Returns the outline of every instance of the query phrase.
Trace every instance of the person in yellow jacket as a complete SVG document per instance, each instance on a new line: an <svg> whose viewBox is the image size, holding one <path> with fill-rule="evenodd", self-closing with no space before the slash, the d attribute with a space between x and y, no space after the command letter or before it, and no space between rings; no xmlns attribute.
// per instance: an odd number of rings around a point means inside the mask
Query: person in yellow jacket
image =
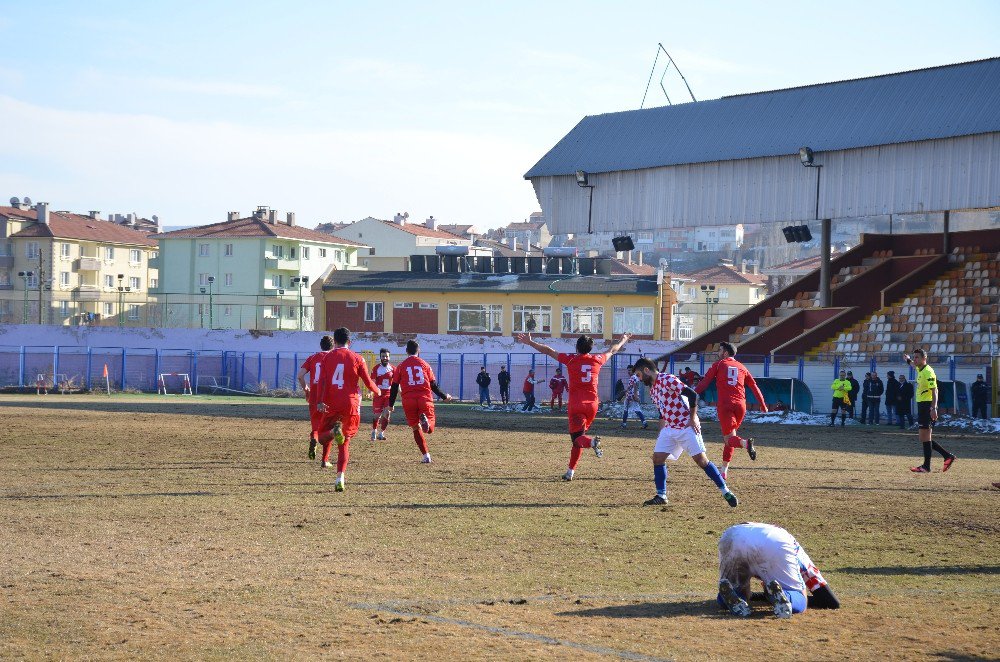
<svg viewBox="0 0 1000 662"><path fill-rule="evenodd" d="M925 350L919 348L914 350L912 359L909 355L903 354L904 360L916 370L916 397L918 417L918 437L923 447L924 460L923 464L910 468L913 473L930 473L932 450L940 453L944 459L942 472L948 471L956 459L955 455L951 453L932 440L932 428L938 417L938 402L939 394L935 371L928 363L928 358Z"/></svg>
<svg viewBox="0 0 1000 662"><path fill-rule="evenodd" d="M839 378L834 380L831 386L833 393L830 427L834 426L837 413L839 409L841 415L841 426L845 425L847 415L851 408L851 401L848 393L852 390L852 386L847 377L845 370L841 370L839 374Z"/></svg>

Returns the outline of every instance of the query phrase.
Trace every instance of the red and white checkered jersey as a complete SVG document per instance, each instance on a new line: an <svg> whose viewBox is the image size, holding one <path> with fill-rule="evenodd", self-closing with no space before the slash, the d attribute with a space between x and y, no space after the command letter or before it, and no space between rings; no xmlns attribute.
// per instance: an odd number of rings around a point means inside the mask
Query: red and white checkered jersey
<svg viewBox="0 0 1000 662"><path fill-rule="evenodd" d="M639 385L639 379L638 375L632 375L629 379L626 387L625 400L627 402L639 402L639 393L638 389Z"/></svg>
<svg viewBox="0 0 1000 662"><path fill-rule="evenodd" d="M690 409L687 401L681 394L686 385L677 376L667 373L660 373L650 390L650 396L658 408L665 422L664 426L676 429L683 429L690 426Z"/></svg>
<svg viewBox="0 0 1000 662"><path fill-rule="evenodd" d="M381 390L384 391L383 396L388 397L391 385L394 370L392 364L384 366L379 362L372 368L371 373L372 380L376 383Z"/></svg>

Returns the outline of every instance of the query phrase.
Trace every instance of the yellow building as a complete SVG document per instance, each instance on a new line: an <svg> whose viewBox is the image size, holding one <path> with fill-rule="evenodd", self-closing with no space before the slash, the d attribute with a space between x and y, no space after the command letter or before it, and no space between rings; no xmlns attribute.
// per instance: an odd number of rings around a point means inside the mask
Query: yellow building
<svg viewBox="0 0 1000 662"><path fill-rule="evenodd" d="M679 340L689 340L703 334L760 302L767 296L767 278L746 268L736 268L731 263L723 263L688 274L678 275L678 302L675 314L676 331L675 338Z"/></svg>
<svg viewBox="0 0 1000 662"><path fill-rule="evenodd" d="M668 285L660 286L656 276L591 276L532 274L386 272L332 272L321 285L327 331L344 325L353 331L416 334L510 335L525 332L554 337L587 333L608 339L630 331L639 339L669 339L671 309L676 300Z"/></svg>
<svg viewBox="0 0 1000 662"><path fill-rule="evenodd" d="M134 326L155 326L158 320L148 319L148 314L156 308L148 305L147 290L157 286L157 272L149 262L156 254L156 242L143 233L99 218L97 211L88 216L49 210L46 203L31 205L12 201L11 207L0 206L0 322L72 325L90 324Z"/></svg>

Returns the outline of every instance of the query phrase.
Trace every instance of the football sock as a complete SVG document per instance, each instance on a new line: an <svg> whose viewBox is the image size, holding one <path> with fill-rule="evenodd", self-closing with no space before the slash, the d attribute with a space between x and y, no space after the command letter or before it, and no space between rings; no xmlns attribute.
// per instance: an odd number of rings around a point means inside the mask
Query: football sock
<svg viewBox="0 0 1000 662"><path fill-rule="evenodd" d="M342 445L338 446L337 468L338 474L343 474L349 461L349 445L350 441L348 438Z"/></svg>
<svg viewBox="0 0 1000 662"><path fill-rule="evenodd" d="M940 453L946 459L952 455L942 447L936 442L932 441L932 449Z"/></svg>
<svg viewBox="0 0 1000 662"><path fill-rule="evenodd" d="M325 463L329 461L332 443L332 440L327 440L322 442L322 447L323 449L321 461Z"/></svg>
<svg viewBox="0 0 1000 662"><path fill-rule="evenodd" d="M653 465L654 480L657 496L666 497L667 483L667 469L666 465Z"/></svg>
<svg viewBox="0 0 1000 662"><path fill-rule="evenodd" d="M730 463L728 462L724 462L721 470L721 474L724 475L728 475L728 471Z"/></svg>
<svg viewBox="0 0 1000 662"><path fill-rule="evenodd" d="M413 430L413 434L416 444L418 448L422 454L426 455L428 451L425 439L422 431L418 427Z"/></svg>
<svg viewBox="0 0 1000 662"><path fill-rule="evenodd" d="M715 464L709 461L704 468L706 474L717 486L724 494L728 490L726 483Z"/></svg>
<svg viewBox="0 0 1000 662"><path fill-rule="evenodd" d="M628 414L628 410L626 405L626 409L623 413L622 420L623 425L627 422Z"/></svg>
<svg viewBox="0 0 1000 662"><path fill-rule="evenodd" d="M423 455L423 459L427 461L430 461L431 459L429 452L425 452Z"/></svg>
<svg viewBox="0 0 1000 662"><path fill-rule="evenodd" d="M582 454L582 448L574 444L574 445L571 449L569 463L568 468L574 471Z"/></svg>
<svg viewBox="0 0 1000 662"><path fill-rule="evenodd" d="M641 411L637 411L637 415L639 419L644 424L646 420L644 415Z"/></svg>
<svg viewBox="0 0 1000 662"><path fill-rule="evenodd" d="M344 480L344 472L342 471L338 471L336 482L343 482Z"/></svg>
<svg viewBox="0 0 1000 662"><path fill-rule="evenodd" d="M923 442L924 461L923 466L928 469L930 468L931 459L932 453L932 442L928 441L929 442Z"/></svg>

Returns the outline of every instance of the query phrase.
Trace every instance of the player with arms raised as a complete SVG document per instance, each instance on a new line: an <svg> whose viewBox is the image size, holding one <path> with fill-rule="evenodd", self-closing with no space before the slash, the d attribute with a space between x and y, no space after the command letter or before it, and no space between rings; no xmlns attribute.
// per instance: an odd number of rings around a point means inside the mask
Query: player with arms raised
<svg viewBox="0 0 1000 662"><path fill-rule="evenodd" d="M567 367L567 377L569 385L568 410L569 429L572 445L567 473L562 476L564 481L571 481L575 474L575 469L584 448L592 448L599 459L603 454L600 437L591 437L586 434L596 417L600 401L598 390L599 373L602 366L630 340L631 334L625 333L618 342L612 345L606 353L590 354L593 347L593 338L583 335L578 338L576 344L577 353L559 353L547 346L533 340L529 334L517 334L515 339L553 358Z"/></svg>
<svg viewBox="0 0 1000 662"><path fill-rule="evenodd" d="M425 437L433 432L436 420L434 403L432 393L446 401L452 401L452 396L442 391L436 382L434 374L429 364L419 357L419 344L414 340L409 340L406 345L407 357L396 367L392 380L389 401L389 411L393 410L397 396L401 392L404 413L408 424L412 429L415 442L422 455L422 463L432 463Z"/></svg>
<svg viewBox="0 0 1000 662"><path fill-rule="evenodd" d="M362 357L349 349L350 331L342 327L335 330L333 335L334 349L327 353L320 366L320 389L318 410L324 413L319 440L323 448L322 467L328 467L332 440L338 444L336 492L345 491L344 476L349 457L349 442L357 432L360 424L360 405L361 401L359 382L363 383L377 397L381 395L381 391L371 378L366 363Z"/></svg>
<svg viewBox="0 0 1000 662"><path fill-rule="evenodd" d="M382 348L379 353L379 363L374 366L371 371L371 378L378 386L382 393L380 397L374 397L372 402L373 414L371 441L386 439L385 431L389 423L390 416L389 401L389 394L394 371L393 367L390 363L390 353L388 349Z"/></svg>
<svg viewBox="0 0 1000 662"><path fill-rule="evenodd" d="M718 417L724 441L722 475L725 480L735 448L746 448L751 460L756 460L757 454L752 436L745 439L736 434L745 416L747 406L745 384L749 386L761 407L762 412L768 412L762 393L753 377L743 364L735 359L736 347L726 341L719 343L718 358L694 389L700 396L714 380L716 384L718 398L717 407Z"/></svg>
<svg viewBox="0 0 1000 662"><path fill-rule="evenodd" d="M320 366L323 359L333 346L333 339L328 335L324 335L320 341L321 351L314 354L307 358L301 366L297 375L297 379L304 392L308 405L311 427L308 456L310 460L315 460L320 426L324 414L316 409L319 399Z"/></svg>

